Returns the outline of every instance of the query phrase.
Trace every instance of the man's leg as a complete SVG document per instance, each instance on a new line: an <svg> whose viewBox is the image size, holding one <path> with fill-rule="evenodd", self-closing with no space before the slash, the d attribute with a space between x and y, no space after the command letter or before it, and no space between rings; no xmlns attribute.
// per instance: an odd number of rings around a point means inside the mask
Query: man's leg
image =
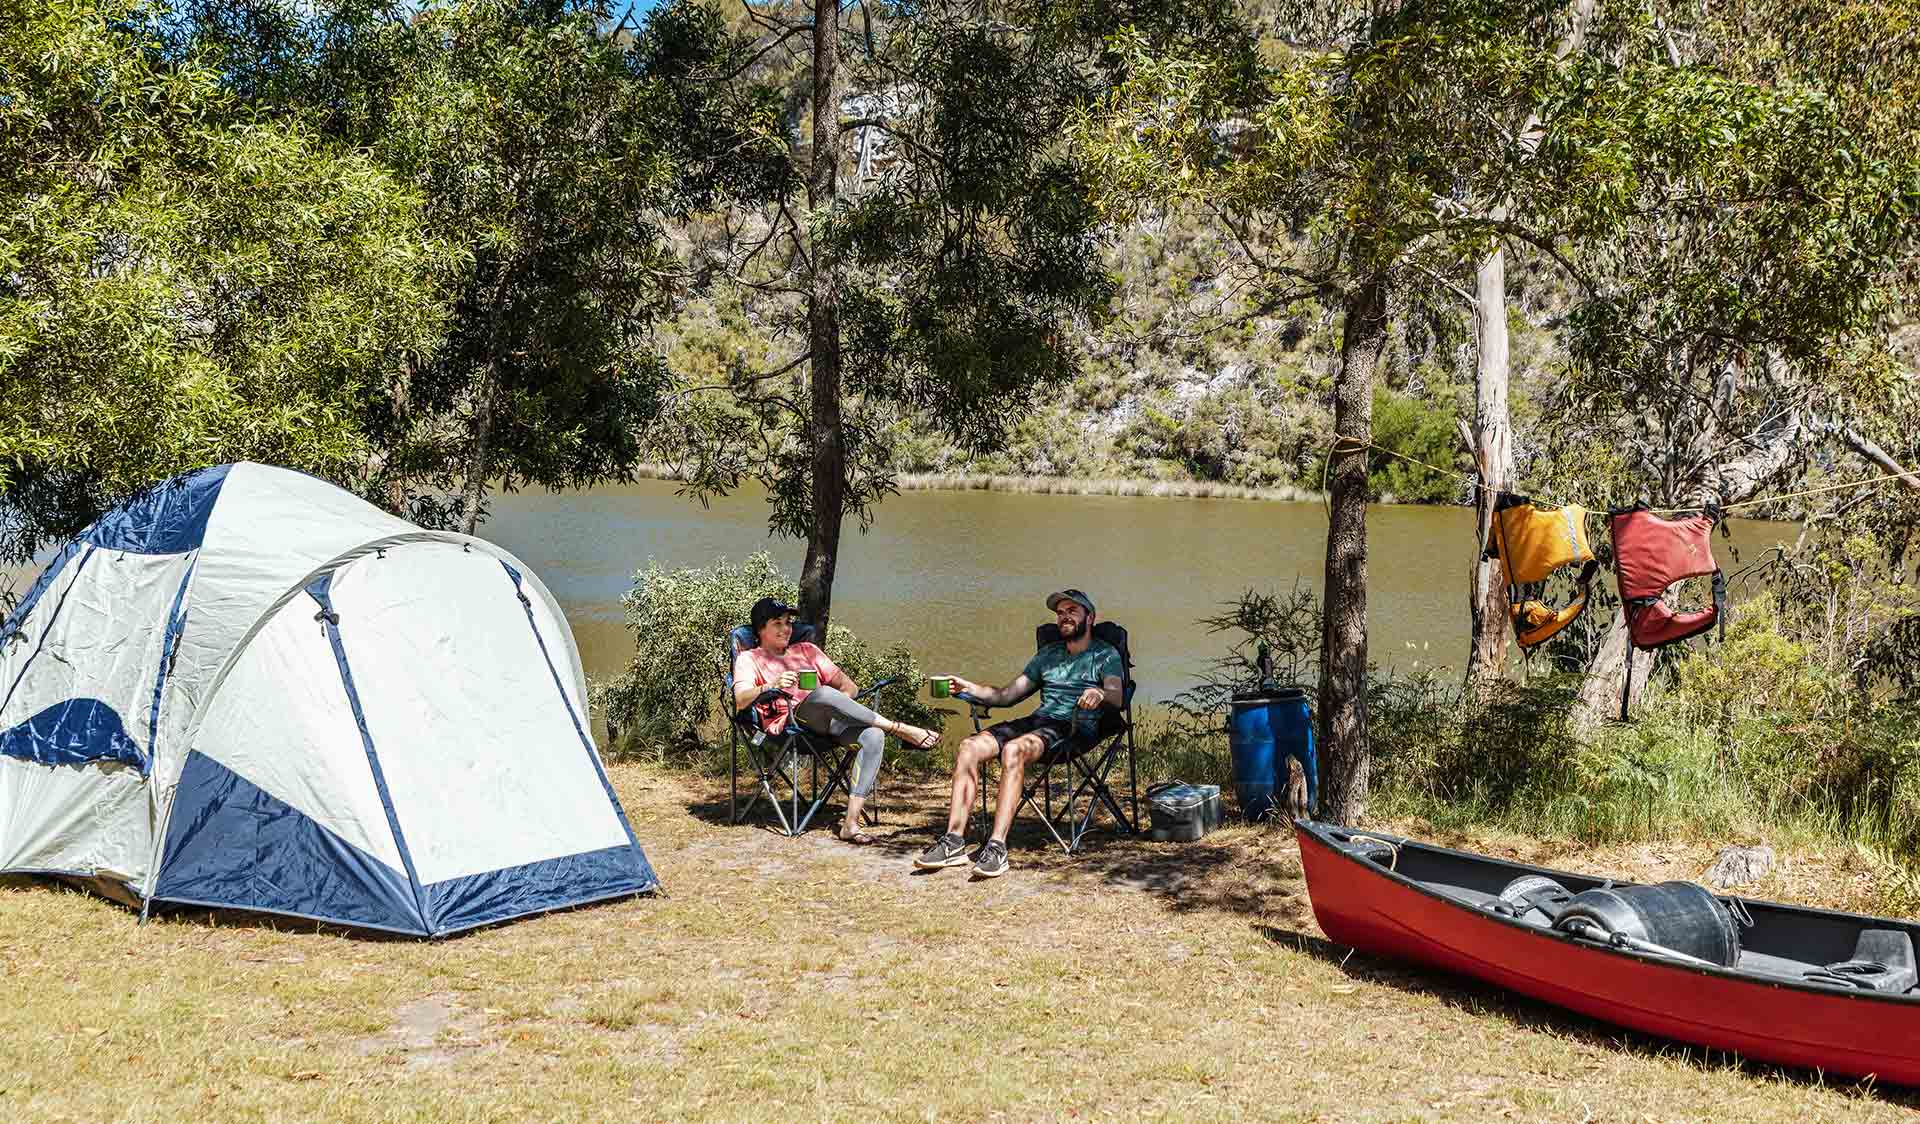
<svg viewBox="0 0 1920 1124"><path fill-rule="evenodd" d="M1047 742L1040 734L1029 733L1009 741L1001 752L1002 770L993 826L990 839L1004 845L1020 802L1023 785L1025 768L1039 759L1046 752Z"/></svg>
<svg viewBox="0 0 1920 1124"><path fill-rule="evenodd" d="M951 814L946 832L915 859L915 866L925 871L969 863L964 838L966 822L979 782L980 766L998 751L998 741L992 734L982 732L963 740L956 753Z"/></svg>
<svg viewBox="0 0 1920 1124"><path fill-rule="evenodd" d="M975 854L972 874L977 878L994 878L1006 874L1009 868L1006 839L1021 799L1025 768L1046 753L1049 738L1039 733L1026 733L1008 740L1001 751L1002 770L994 823L990 837Z"/></svg>
<svg viewBox="0 0 1920 1124"><path fill-rule="evenodd" d="M947 833L964 835L967 821L979 789L979 773L983 764L999 753L999 744L991 734L983 732L966 737L957 748L952 788L952 798Z"/></svg>

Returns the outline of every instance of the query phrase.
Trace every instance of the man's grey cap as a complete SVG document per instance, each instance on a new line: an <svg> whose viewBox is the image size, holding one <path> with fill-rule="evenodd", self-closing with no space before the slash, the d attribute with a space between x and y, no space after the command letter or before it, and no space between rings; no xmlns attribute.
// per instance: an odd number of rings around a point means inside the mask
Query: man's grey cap
<svg viewBox="0 0 1920 1124"><path fill-rule="evenodd" d="M1080 590L1070 588L1051 593L1046 600L1046 605L1049 611L1055 611L1059 602L1063 600L1069 600L1079 604L1088 614L1094 614L1096 610L1093 602L1089 595Z"/></svg>

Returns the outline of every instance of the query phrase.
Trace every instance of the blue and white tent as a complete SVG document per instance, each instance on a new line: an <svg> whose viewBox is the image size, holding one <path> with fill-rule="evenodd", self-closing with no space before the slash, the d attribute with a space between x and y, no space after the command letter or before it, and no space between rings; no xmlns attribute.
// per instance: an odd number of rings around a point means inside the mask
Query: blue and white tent
<svg viewBox="0 0 1920 1124"><path fill-rule="evenodd" d="M0 636L0 871L70 875L137 903L177 903L258 910L417 935L438 935L526 914L650 890L658 885L589 739L580 657L559 606L534 574L500 547L468 536L422 530L314 477L244 462L180 476L105 516L47 565Z"/></svg>

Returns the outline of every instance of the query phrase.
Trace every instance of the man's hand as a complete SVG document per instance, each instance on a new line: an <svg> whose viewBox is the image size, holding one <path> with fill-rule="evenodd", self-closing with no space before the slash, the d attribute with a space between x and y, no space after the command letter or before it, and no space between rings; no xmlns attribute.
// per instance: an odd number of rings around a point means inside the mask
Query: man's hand
<svg viewBox="0 0 1920 1124"><path fill-rule="evenodd" d="M975 696L981 696L986 693L978 684L955 675L947 677L951 680L951 691L955 694L963 693Z"/></svg>
<svg viewBox="0 0 1920 1124"><path fill-rule="evenodd" d="M1105 694L1100 688L1088 688L1078 697L1077 706L1083 709L1095 709L1103 705L1107 699Z"/></svg>

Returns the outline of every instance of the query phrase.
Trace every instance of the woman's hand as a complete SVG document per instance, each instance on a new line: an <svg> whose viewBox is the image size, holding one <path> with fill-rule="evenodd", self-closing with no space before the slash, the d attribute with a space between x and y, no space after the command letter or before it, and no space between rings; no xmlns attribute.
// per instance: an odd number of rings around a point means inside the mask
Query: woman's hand
<svg viewBox="0 0 1920 1124"><path fill-rule="evenodd" d="M791 670L783 672L776 681L775 685L782 690L792 690L798 682L798 673Z"/></svg>

